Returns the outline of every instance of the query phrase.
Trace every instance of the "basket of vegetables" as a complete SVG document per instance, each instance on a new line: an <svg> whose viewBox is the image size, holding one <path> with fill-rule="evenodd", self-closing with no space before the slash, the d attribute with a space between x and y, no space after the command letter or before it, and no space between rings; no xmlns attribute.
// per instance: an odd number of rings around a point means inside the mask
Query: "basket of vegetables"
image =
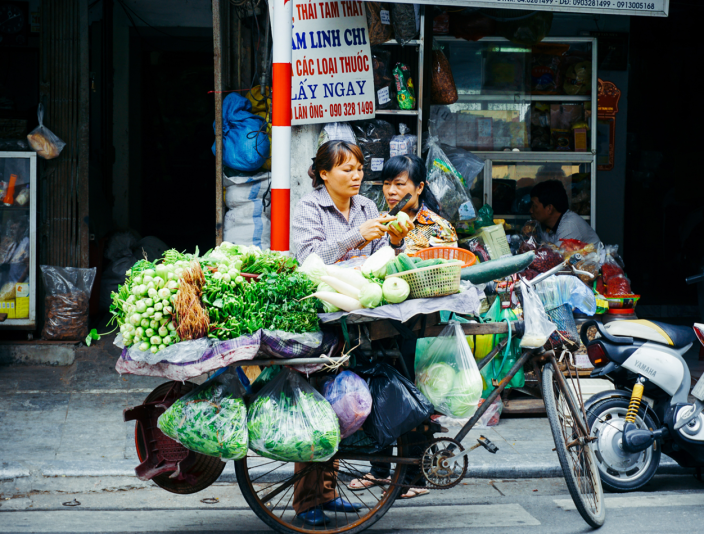
<svg viewBox="0 0 704 534"><path fill-rule="evenodd" d="M444 296L458 293L460 288L461 270L465 261L459 260L446 260L441 258L425 260L417 257L410 257L405 254L399 254L395 261L388 265L386 279L400 278L407 282L410 288L409 298L427 298Z"/></svg>

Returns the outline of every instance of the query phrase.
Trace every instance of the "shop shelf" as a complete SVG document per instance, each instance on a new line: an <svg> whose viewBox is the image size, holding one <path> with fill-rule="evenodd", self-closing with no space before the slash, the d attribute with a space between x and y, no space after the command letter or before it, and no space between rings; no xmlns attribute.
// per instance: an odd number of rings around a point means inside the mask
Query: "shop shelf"
<svg viewBox="0 0 704 534"><path fill-rule="evenodd" d="M376 115L396 115L417 116L420 112L417 110L376 110Z"/></svg>

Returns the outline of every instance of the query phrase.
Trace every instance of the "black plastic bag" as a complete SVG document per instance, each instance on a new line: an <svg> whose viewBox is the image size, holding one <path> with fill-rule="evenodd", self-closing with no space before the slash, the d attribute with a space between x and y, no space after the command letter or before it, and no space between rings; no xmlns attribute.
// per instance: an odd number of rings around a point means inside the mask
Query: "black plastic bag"
<svg viewBox="0 0 704 534"><path fill-rule="evenodd" d="M381 180L383 166L390 157L390 142L395 133L395 128L388 122L376 119L375 120L365 121L354 124L354 132L357 139L357 143L364 155L364 180Z"/></svg>
<svg viewBox="0 0 704 534"><path fill-rule="evenodd" d="M364 431L378 443L381 448L391 445L400 436L414 429L434 412L434 407L420 392L413 383L388 364L382 363L377 364L361 369L359 374L369 379L369 387L373 400L371 412L363 426Z"/></svg>

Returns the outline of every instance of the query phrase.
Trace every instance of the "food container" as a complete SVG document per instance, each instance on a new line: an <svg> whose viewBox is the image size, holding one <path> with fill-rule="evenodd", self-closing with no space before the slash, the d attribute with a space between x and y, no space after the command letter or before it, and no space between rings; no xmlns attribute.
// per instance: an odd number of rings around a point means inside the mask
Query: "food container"
<svg viewBox="0 0 704 534"><path fill-rule="evenodd" d="M406 281L410 287L409 299L438 297L459 293L460 285L462 264L456 263L444 264L417 269L389 275L385 278L398 277Z"/></svg>
<svg viewBox="0 0 704 534"><path fill-rule="evenodd" d="M422 258L423 260L434 259L459 260L464 262L463 268L471 266L476 263L476 256L471 252L467 250L455 247L430 247L408 255L410 256Z"/></svg>

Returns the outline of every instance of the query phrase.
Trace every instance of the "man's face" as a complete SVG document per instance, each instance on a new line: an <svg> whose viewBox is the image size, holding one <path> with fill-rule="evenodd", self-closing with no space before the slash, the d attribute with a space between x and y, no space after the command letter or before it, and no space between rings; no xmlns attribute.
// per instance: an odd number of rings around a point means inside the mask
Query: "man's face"
<svg viewBox="0 0 704 534"><path fill-rule="evenodd" d="M542 204L537 197L531 197L531 201L530 212L532 218L541 223L545 223L549 219L552 214L554 210L552 205L547 206L547 207Z"/></svg>

